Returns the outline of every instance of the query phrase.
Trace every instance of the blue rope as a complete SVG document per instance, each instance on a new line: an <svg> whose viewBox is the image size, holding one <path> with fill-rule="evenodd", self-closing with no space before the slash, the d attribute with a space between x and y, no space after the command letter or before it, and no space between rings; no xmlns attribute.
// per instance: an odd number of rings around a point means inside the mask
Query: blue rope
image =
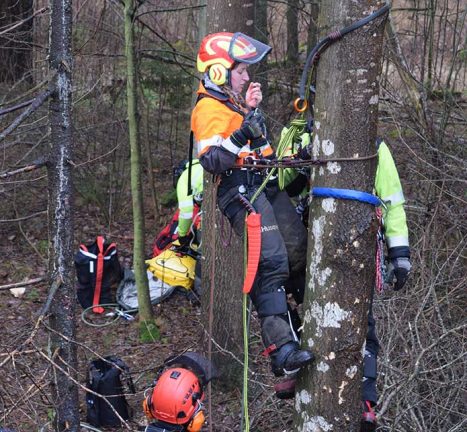
<svg viewBox="0 0 467 432"><path fill-rule="evenodd" d="M370 204L378 207L379 206L383 205L382 201L376 196L370 193L347 189L330 188L320 187L313 187L311 193L314 197L331 198L350 200L354 200Z"/></svg>

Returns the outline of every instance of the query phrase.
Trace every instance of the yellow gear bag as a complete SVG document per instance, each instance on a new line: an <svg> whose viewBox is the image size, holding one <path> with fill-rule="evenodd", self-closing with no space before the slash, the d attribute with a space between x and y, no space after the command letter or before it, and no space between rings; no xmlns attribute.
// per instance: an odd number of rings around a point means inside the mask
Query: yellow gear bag
<svg viewBox="0 0 467 432"><path fill-rule="evenodd" d="M167 249L157 256L144 262L148 265L148 270L152 272L158 279L172 286L180 286L188 290L192 289L194 283L195 273L195 268L196 260L190 256L181 254L171 249Z"/></svg>

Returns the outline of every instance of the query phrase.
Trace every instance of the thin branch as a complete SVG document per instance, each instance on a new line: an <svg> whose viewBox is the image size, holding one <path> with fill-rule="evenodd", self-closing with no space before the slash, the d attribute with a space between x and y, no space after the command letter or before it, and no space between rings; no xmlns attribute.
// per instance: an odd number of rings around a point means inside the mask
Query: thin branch
<svg viewBox="0 0 467 432"><path fill-rule="evenodd" d="M45 102L49 97L52 93L52 90L50 88L44 92L37 96L32 104L21 114L13 121L14 122L2 132L0 134L0 142L2 141L12 132L24 121Z"/></svg>
<svg viewBox="0 0 467 432"><path fill-rule="evenodd" d="M6 178L21 173L33 171L33 170L38 169L46 165L47 164L47 160L43 159L40 160L35 162L31 164L21 168L11 171L10 171L0 174L0 179Z"/></svg>
<svg viewBox="0 0 467 432"><path fill-rule="evenodd" d="M45 280L45 277L38 277L40 278L35 278L20 282L4 285L0 286L0 291L9 289L14 288L27 286L39 283Z"/></svg>
<svg viewBox="0 0 467 432"><path fill-rule="evenodd" d="M0 31L0 35L6 34L7 33L22 25L31 20L35 17L44 13L49 10L48 6L43 8L37 11L32 15L16 23L10 27L2 31Z"/></svg>
<svg viewBox="0 0 467 432"><path fill-rule="evenodd" d="M35 99L31 99L27 101L26 101L14 106L0 110L0 116L4 115L8 113L12 112L25 107L31 104L34 100Z"/></svg>
<svg viewBox="0 0 467 432"><path fill-rule="evenodd" d="M0 223L11 223L18 222L34 218L42 215L47 214L47 210L45 210L40 212L39 212L26 216L18 218L12 219L0 220Z"/></svg>

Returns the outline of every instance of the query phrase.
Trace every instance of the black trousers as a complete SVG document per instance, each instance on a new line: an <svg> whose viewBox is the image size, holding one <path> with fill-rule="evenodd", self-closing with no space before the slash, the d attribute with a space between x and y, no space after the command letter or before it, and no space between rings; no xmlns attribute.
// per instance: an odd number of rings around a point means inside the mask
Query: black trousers
<svg viewBox="0 0 467 432"><path fill-rule="evenodd" d="M277 185L271 184L262 191L252 205L257 212L261 214L261 252L257 276L250 296L261 321L262 336L265 347L273 345L279 348L286 343L296 340L288 318L287 307L286 289L293 291L303 291L306 268L306 254L307 232L293 206L287 194L279 189ZM229 220L237 236L243 237L246 211L239 199L239 192L249 200L256 191L261 179L254 179L253 184L247 182L234 184L230 181L221 184L218 190L218 205L222 212ZM297 285L293 284L296 279L300 281ZM299 276L303 275L303 282Z"/></svg>

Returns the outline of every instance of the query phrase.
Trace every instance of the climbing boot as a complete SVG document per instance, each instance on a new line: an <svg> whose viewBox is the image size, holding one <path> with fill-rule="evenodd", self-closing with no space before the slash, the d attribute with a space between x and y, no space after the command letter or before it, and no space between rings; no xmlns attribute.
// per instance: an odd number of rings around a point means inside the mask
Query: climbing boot
<svg viewBox="0 0 467 432"><path fill-rule="evenodd" d="M296 372L301 368L313 362L314 356L309 350L301 350L297 342L288 342L279 348L271 352L271 361L272 371L276 377L277 376L289 375Z"/></svg>
<svg viewBox="0 0 467 432"><path fill-rule="evenodd" d="M372 432L376 431L377 425L376 415L371 402L369 401L363 401L363 413L360 428L360 432Z"/></svg>
<svg viewBox="0 0 467 432"><path fill-rule="evenodd" d="M295 395L296 379L294 375L293 377L284 379L284 380L274 385L275 394L277 398L282 399L289 399L294 398Z"/></svg>

